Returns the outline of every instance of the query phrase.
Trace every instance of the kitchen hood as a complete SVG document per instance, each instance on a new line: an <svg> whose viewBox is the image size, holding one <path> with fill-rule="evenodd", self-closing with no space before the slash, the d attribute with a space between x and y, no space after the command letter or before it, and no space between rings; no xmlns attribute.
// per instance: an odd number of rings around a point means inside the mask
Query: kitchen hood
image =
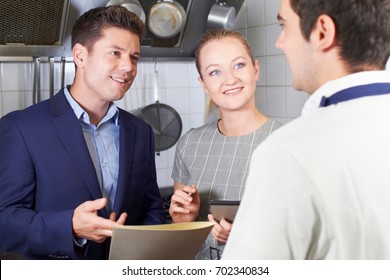
<svg viewBox="0 0 390 280"><path fill-rule="evenodd" d="M3 0L0 9L0 56L56 57L72 57L70 32L75 20L86 11L95 7L106 6L107 0ZM182 31L172 38L160 38L154 35L145 23L146 33L141 43L142 59L179 60L192 60L201 35L207 30L207 20L211 7L217 2L213 0L170 0L178 2L183 7L186 14L186 19ZM149 19L149 12L156 3L167 0L139 0L146 15L146 23ZM238 13L244 0L226 0L227 5L234 6Z"/></svg>

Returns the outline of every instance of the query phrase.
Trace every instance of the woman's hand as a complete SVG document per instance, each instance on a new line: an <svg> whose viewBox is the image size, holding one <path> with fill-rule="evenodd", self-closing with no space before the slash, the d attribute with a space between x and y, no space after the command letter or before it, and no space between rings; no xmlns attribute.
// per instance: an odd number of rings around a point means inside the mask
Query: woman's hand
<svg viewBox="0 0 390 280"><path fill-rule="evenodd" d="M170 214L174 223L183 222L190 222L195 220L198 215L199 211L200 203L200 197L199 192L195 185L189 186L182 185L176 182L175 181L174 188L174 193L171 198L171 202L169 210L169 214Z"/></svg>
<svg viewBox="0 0 390 280"><path fill-rule="evenodd" d="M214 226L211 232L212 232L213 237L219 242L225 244L227 244L226 243L232 227L232 223L230 223L226 220L223 217L219 222L213 218L212 214L209 214L208 217L209 221L214 224Z"/></svg>

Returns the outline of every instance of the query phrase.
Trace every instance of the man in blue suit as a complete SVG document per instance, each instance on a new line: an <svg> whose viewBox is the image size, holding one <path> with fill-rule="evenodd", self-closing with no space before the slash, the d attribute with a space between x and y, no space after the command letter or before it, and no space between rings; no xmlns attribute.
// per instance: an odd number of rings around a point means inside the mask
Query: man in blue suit
<svg viewBox="0 0 390 280"><path fill-rule="evenodd" d="M40 259L55 258L88 259L107 259L113 227L121 225L158 224L164 223L165 218L156 178L153 132L149 126L129 113L116 107L113 101L121 99L134 81L137 71L137 65L140 55L140 42L144 29L142 21L123 7L112 6L89 10L77 20L72 31L72 48L76 71L74 83L58 92L52 99L44 101L21 111L15 111L3 117L0 122L0 252L20 253L24 258Z"/></svg>

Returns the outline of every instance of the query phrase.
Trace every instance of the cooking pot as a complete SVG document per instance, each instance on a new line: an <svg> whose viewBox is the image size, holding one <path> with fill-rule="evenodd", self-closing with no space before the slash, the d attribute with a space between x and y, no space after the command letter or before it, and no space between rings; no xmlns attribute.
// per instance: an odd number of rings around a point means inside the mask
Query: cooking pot
<svg viewBox="0 0 390 280"><path fill-rule="evenodd" d="M145 22L146 18L145 13L141 5L138 0L110 0L107 4L106 6L117 5L118 5L122 6L126 8L130 11L137 15L143 22L145 25Z"/></svg>
<svg viewBox="0 0 390 280"><path fill-rule="evenodd" d="M207 25L208 29L233 29L236 16L236 11L234 7L232 6L228 6L225 2L221 2L219 3L215 3L212 7L209 13L207 21Z"/></svg>
<svg viewBox="0 0 390 280"><path fill-rule="evenodd" d="M182 31L185 25L187 16L183 6L179 3L173 0L163 0L159 1L152 6L149 12L148 21L148 25L149 29L155 36L160 38L167 39L171 38L175 36Z"/></svg>

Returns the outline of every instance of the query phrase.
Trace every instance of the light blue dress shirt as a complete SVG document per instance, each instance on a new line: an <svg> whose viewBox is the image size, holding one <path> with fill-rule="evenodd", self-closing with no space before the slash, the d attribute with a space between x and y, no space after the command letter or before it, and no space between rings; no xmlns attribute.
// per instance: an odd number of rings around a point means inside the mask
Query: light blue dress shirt
<svg viewBox="0 0 390 280"><path fill-rule="evenodd" d="M88 114L73 98L66 87L64 91L67 99L75 113L80 123L87 146L94 165L102 193L103 197L107 197L107 204L106 208L110 214L114 203L117 186L119 169L119 141L120 129L118 123L119 110L114 103L111 103L106 114L97 126L91 124Z"/></svg>

